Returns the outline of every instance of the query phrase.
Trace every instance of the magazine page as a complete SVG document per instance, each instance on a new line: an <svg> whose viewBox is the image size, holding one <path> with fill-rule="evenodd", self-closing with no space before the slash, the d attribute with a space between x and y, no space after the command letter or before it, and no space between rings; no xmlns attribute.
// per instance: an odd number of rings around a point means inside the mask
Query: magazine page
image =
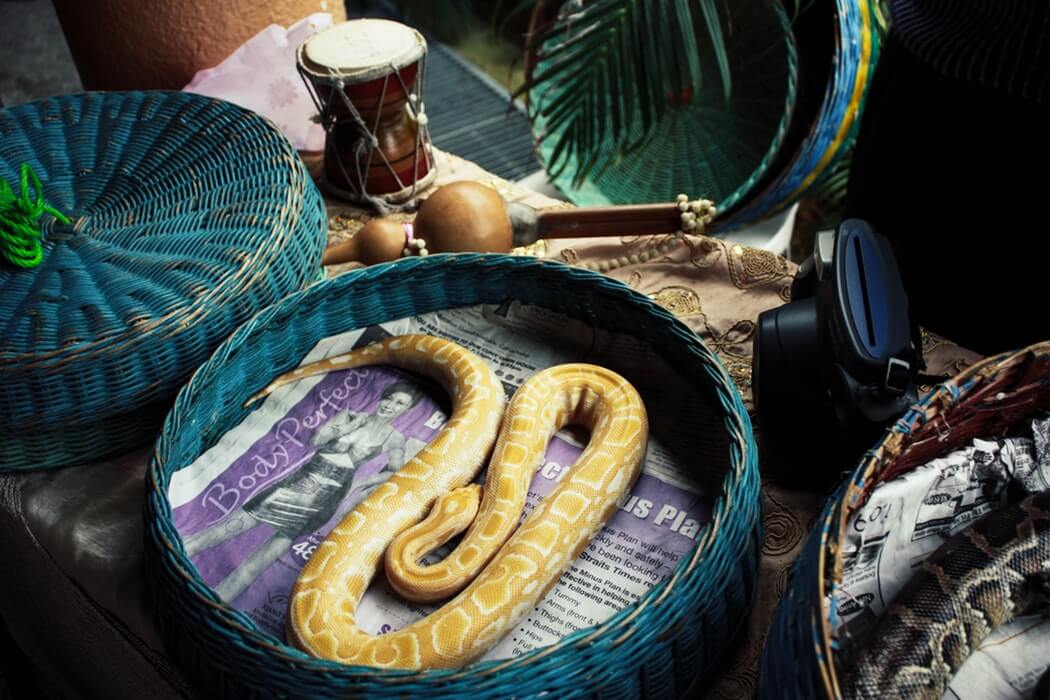
<svg viewBox="0 0 1050 700"><path fill-rule="evenodd" d="M421 378L384 365L351 369L308 378L280 388L191 465L173 475L169 491L175 525L203 579L227 602L250 616L261 628L283 640L289 593L299 572L328 532L366 496L435 437L449 417L450 402L440 389ZM490 363L509 395L539 369L567 362L594 362L623 373L639 389L649 413L651 433L643 472L619 509L528 618L482 658L503 659L551 644L571 632L605 621L666 577L694 545L710 516L714 492L700 477L703 460L715 458L725 438L695 430L712 410L651 348L631 337L603 332L541 308L513 303L443 311L349 332L322 340L302 359L302 364L344 353L389 336L410 333L436 334L465 346ZM359 606L358 621L369 632L386 633L418 619L439 607L408 603L393 592L380 572ZM556 434L531 482L523 519L554 488L582 452L587 437L570 428ZM437 561L445 551L428 554L427 561Z"/></svg>

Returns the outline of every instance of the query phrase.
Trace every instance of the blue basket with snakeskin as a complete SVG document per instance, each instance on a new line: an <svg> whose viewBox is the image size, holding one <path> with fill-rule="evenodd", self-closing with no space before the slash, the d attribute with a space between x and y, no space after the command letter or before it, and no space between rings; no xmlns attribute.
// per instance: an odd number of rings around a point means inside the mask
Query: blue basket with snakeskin
<svg viewBox="0 0 1050 700"><path fill-rule="evenodd" d="M1050 410L1050 341L982 360L932 390L899 419L825 504L791 571L789 583L778 605L762 654L759 698L843 698L843 670L836 657L839 646L835 631L837 611L830 603L843 580L846 528L851 515L864 505L875 486L895 478L963 446L976 437L991 438L1003 434L1039 412ZM1050 683L1050 672L1042 682Z"/></svg>
<svg viewBox="0 0 1050 700"><path fill-rule="evenodd" d="M39 177L41 196L70 222L45 214L40 220L43 259L39 266L24 268L0 261L0 469L26 469L89 461L143 443L155 435L178 387L227 335L261 308L316 279L327 230L323 201L296 153L278 129L262 117L229 103L184 92L80 93L0 110L0 175L16 192L24 163Z"/></svg>
<svg viewBox="0 0 1050 700"><path fill-rule="evenodd" d="M712 673L750 613L755 592L761 532L757 455L749 419L737 390L720 362L685 325L645 296L605 276L550 261L503 255L459 254L412 258L351 272L317 284L266 309L232 335L198 371L180 393L158 440L148 473L146 558L158 623L169 652L203 689L239 697L550 697L674 697L684 695L696 678ZM245 400L279 374L295 367L317 342L332 335L431 312L514 300L557 312L595 327L641 338L693 387L711 411L711 422L695 428L713 431L718 457L702 467L718 490L710 518L689 553L678 561L671 575L604 623L572 633L556 643L504 661L485 661L461 670L407 672L351 666L313 658L262 630L248 615L226 604L205 582L188 556L176 525L168 493L173 475L193 462L246 417Z"/></svg>

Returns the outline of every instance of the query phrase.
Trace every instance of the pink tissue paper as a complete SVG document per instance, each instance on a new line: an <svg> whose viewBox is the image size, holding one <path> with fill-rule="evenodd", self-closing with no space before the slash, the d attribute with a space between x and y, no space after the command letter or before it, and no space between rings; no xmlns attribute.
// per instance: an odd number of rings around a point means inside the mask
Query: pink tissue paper
<svg viewBox="0 0 1050 700"><path fill-rule="evenodd" d="M229 101L264 115L280 128L297 150L320 151L324 145L324 130L314 120L317 110L308 90L297 72L296 51L303 42L317 32L333 25L332 15L325 13L315 13L286 29L277 25L270 25L250 39L216 67L199 71L183 90Z"/></svg>

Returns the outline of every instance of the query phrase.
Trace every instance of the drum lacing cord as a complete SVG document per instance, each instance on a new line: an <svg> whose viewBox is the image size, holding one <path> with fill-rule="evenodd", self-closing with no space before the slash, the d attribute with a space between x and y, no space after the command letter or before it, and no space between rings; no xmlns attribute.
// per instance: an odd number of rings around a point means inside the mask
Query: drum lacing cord
<svg viewBox="0 0 1050 700"><path fill-rule="evenodd" d="M329 68L330 76L352 120L353 125L363 138L358 138L354 147L354 159L360 190L350 193L359 201L369 203L381 216L396 212L414 210L418 204L414 196L402 204L394 204L381 196L376 196L367 192L367 173L362 171L361 162L371 163L370 153L377 152L390 169L390 164L380 149L378 139L365 122L357 109L344 92L345 82L340 74ZM328 135L334 129L335 120L317 95L300 66L299 73L319 111L320 123ZM392 64L389 69L401 85L403 91L408 94L409 90L396 68ZM414 116L421 117L420 126L425 129L427 122L420 103ZM337 162L346 183L352 182L340 157ZM421 148L420 137L417 132L416 149L417 153ZM381 103L386 91L385 81L380 98ZM400 185L405 186L395 172L395 177ZM390 76L386 75L386 81L390 81Z"/></svg>
<svg viewBox="0 0 1050 700"><path fill-rule="evenodd" d="M30 268L40 265L43 254L40 229L37 221L46 212L62 223L69 224L70 220L44 200L41 182L28 163L23 163L20 168L20 183L21 195L17 195L6 180L0 178L0 256L13 265L24 268Z"/></svg>
<svg viewBox="0 0 1050 700"><path fill-rule="evenodd" d="M398 185L404 188L405 184L401 182L401 176L397 174L381 149L376 134L382 114L382 108L376 115L376 124L370 129L359 112L343 89L345 83L340 76L333 76L339 88L339 96L342 100L343 104L353 117L358 130L364 137L358 140L354 148L354 166L357 170L357 180L361 189L357 196L369 203L381 214L391 214L397 211L406 211L415 209L417 204L415 198L408 199L403 205L394 205L384 197L371 194L367 190L369 175L367 171L371 165L373 154L378 153L387 169L393 173ZM379 94L379 104L382 105L386 97L386 86L391 82L391 75L397 80L405 94L411 93L396 66L391 64L386 67L389 71L383 81L383 86ZM342 176L349 182L350 178L346 173L346 169L340 159L339 167L342 171ZM418 158L420 146L418 130L416 136L416 155ZM410 105L415 97L408 96ZM420 126L425 128L427 122L423 121ZM415 195L415 182L412 190ZM361 163L366 164L362 170Z"/></svg>
<svg viewBox="0 0 1050 700"><path fill-rule="evenodd" d="M383 198L367 193L367 173L362 170L362 163L371 163L371 152L378 151L382 157L382 152L378 150L379 144L378 139L365 122L357 109L346 95L344 91L345 83L341 76L333 73L332 77L338 89L339 95L353 120L353 124L359 135L354 147L354 165L360 186L360 192L353 192L359 199L368 203L378 212L383 215L410 208L410 205L400 206L393 205ZM351 179L341 158L336 160L345 180L350 183ZM384 82L383 91L380 98L381 103L387 87ZM326 130L333 128L334 124L326 125Z"/></svg>

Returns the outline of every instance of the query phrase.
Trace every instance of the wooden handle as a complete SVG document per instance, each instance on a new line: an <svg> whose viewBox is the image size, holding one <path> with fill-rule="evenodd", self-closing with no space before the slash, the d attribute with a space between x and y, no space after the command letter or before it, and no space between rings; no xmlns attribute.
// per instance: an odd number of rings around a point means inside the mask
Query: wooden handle
<svg viewBox="0 0 1050 700"><path fill-rule="evenodd" d="M539 238L566 238L673 233L681 229L681 212L675 203L547 210L539 212L537 220Z"/></svg>

